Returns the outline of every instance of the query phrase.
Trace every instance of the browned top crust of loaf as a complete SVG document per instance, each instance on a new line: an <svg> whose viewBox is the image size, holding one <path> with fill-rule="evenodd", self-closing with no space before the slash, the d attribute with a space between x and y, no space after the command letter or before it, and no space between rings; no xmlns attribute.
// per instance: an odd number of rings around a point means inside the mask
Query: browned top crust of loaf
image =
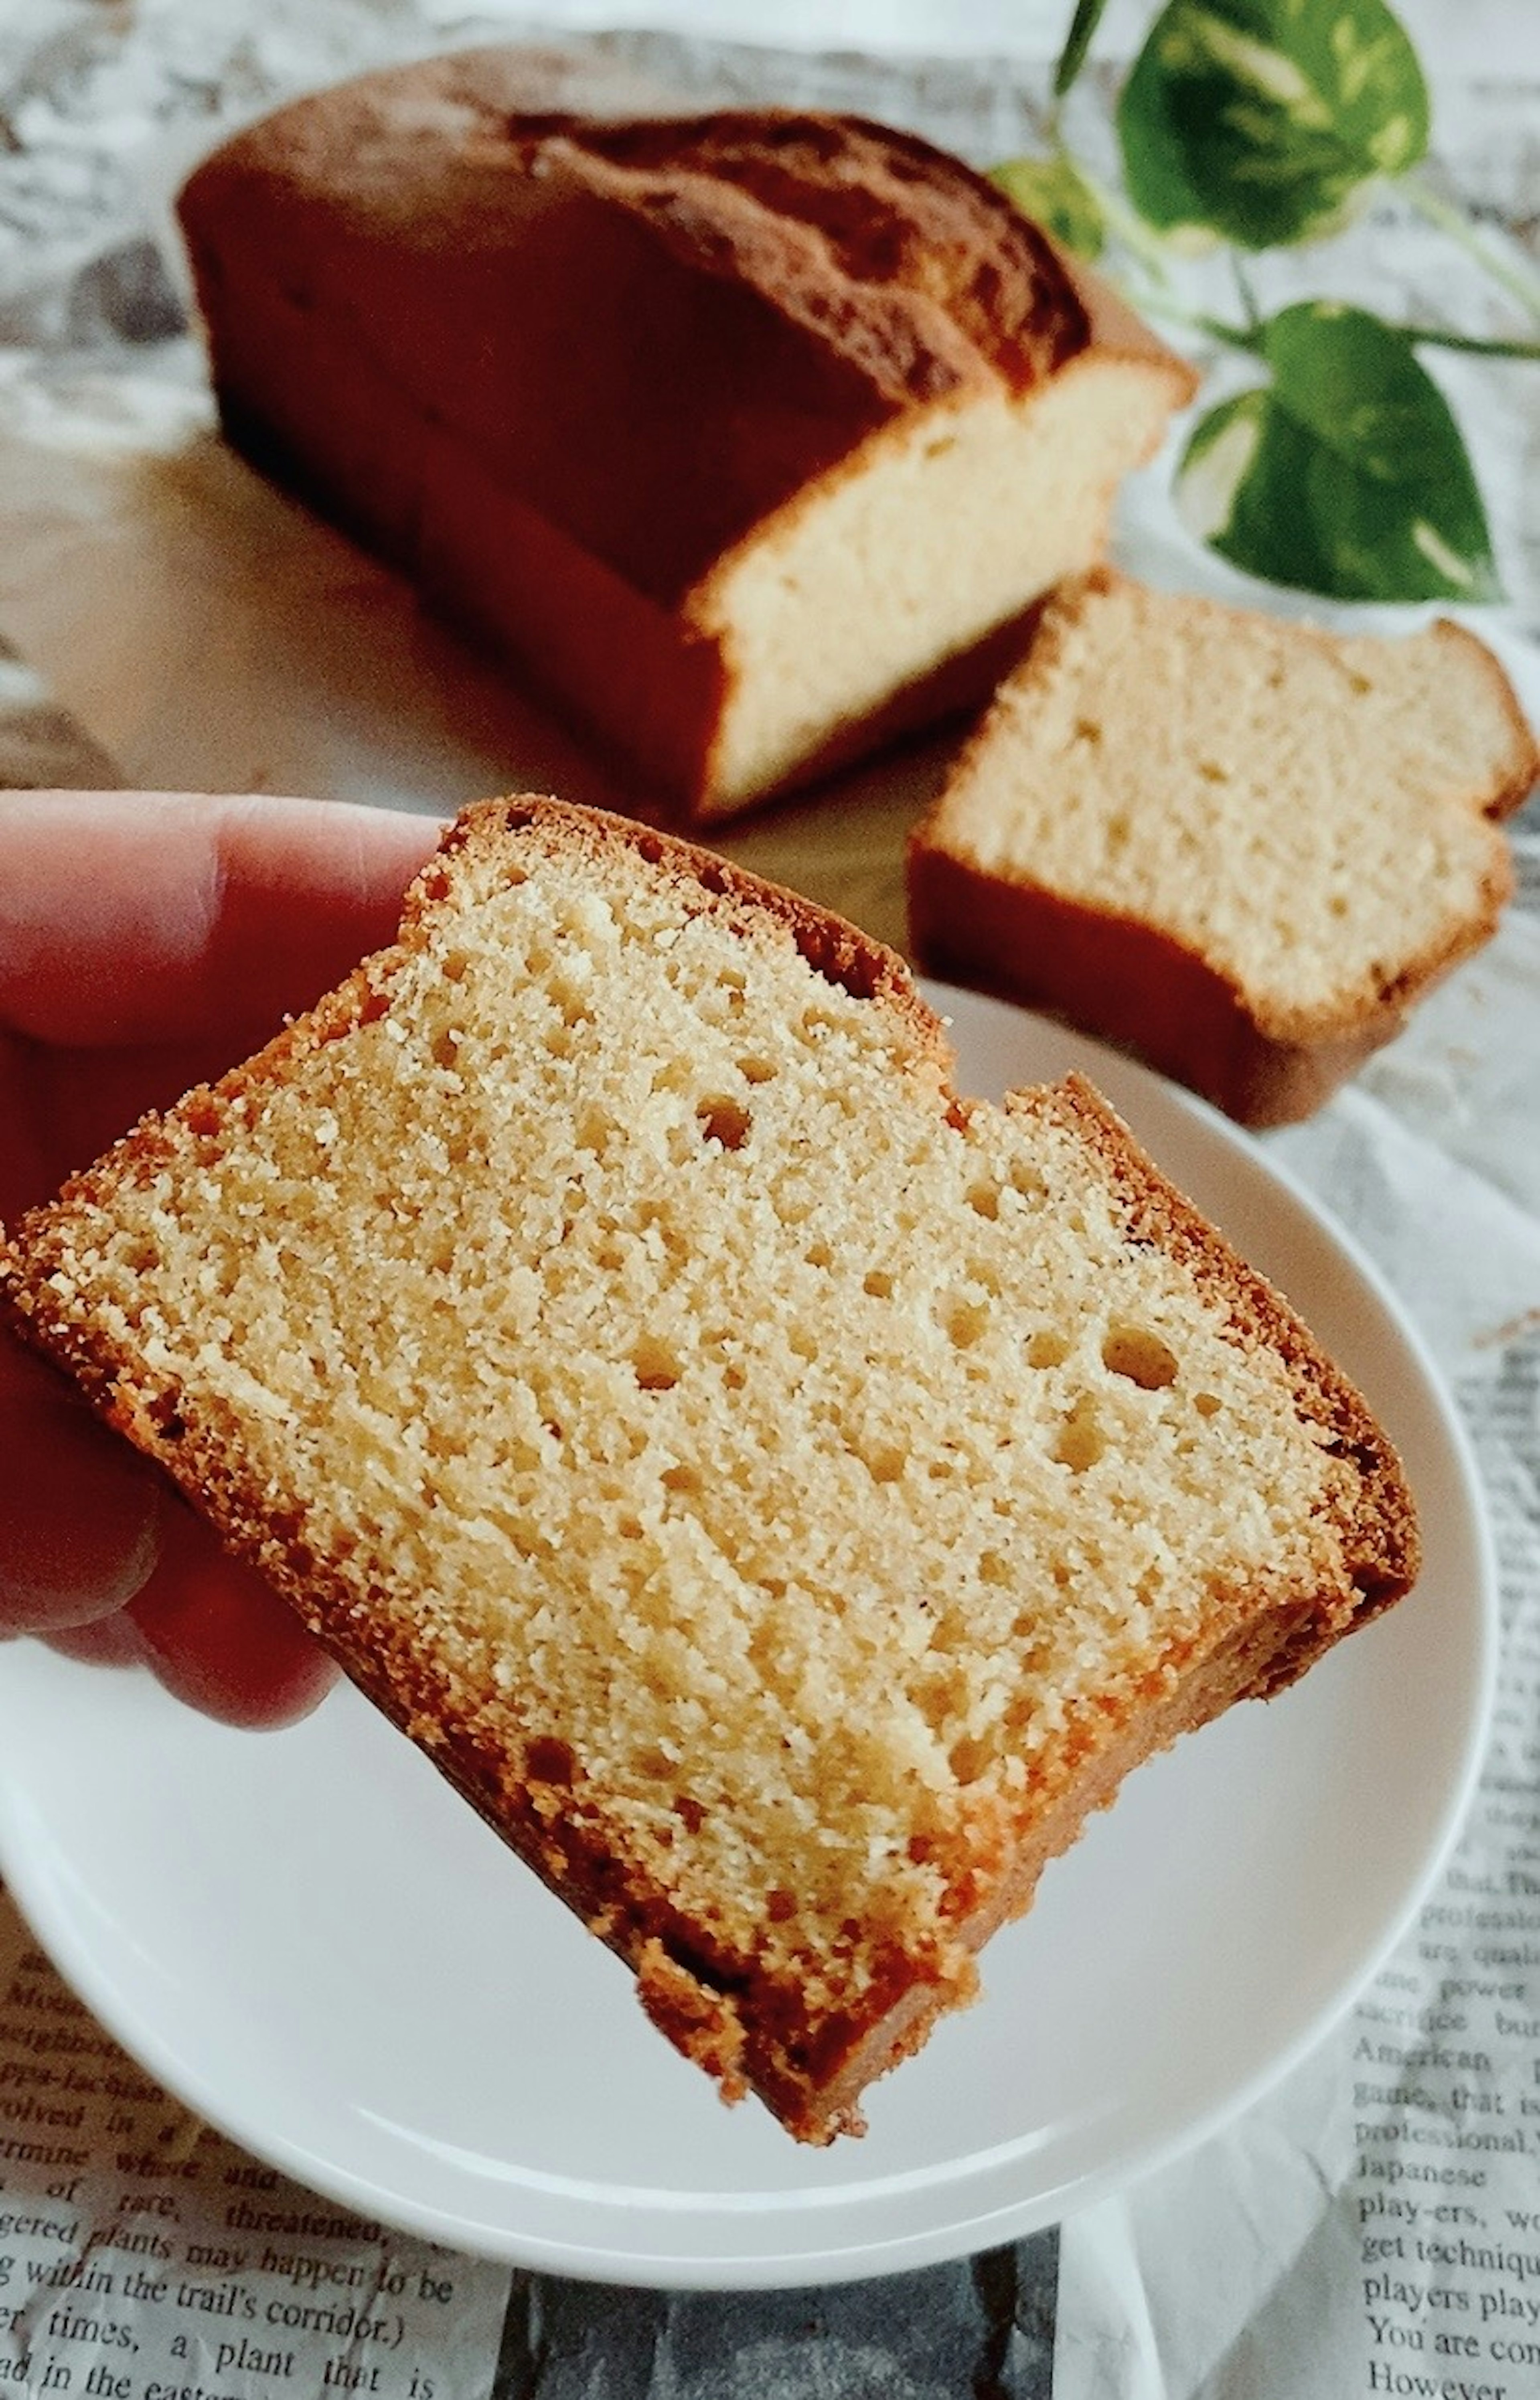
<svg viewBox="0 0 1540 2400"><path fill-rule="evenodd" d="M207 314L217 318L220 279L277 277L302 306L337 304L361 343L422 405L471 431L485 463L638 589L673 607L748 532L873 432L916 406L991 389L1019 394L1094 347L1164 362L1179 401L1188 371L1111 294L1079 270L985 178L919 138L852 116L766 109L607 122L527 110L529 61L519 50L490 48L380 71L294 102L226 143L189 178L179 210ZM375 277L412 255L431 263L433 279L408 313L372 305ZM634 325L649 324L655 371L637 387ZM587 438L570 440L569 393L582 388Z"/></svg>
<svg viewBox="0 0 1540 2400"><path fill-rule="evenodd" d="M1416 1513L1392 1445L1359 1396L1289 1309L1153 1167L1107 1105L1080 1079L1011 1096L1003 1114L956 1097L946 1031L894 955L825 912L679 839L620 819L526 797L484 804L462 815L412 888L397 944L362 963L348 981L254 1058L143 1125L94 1166L73 1179L57 1202L24 1218L0 1249L0 1310L36 1345L75 1374L99 1409L164 1466L234 1548L258 1565L340 1658L361 1687L416 1740L519 1853L635 1970L644 2005L673 2041L716 2077L729 2097L753 2087L797 2137L819 2143L860 2127L859 2093L874 2075L918 2047L936 2015L971 1998L977 1981L973 1954L997 1925L1027 1906L1043 1863L1071 1842L1088 1811L1108 1802L1124 1775L1143 1757L1241 1697L1271 1693L1289 1682L1343 1634L1402 1594L1418 1570ZM247 1404L224 1419L198 1386L203 1370L167 1336L146 1342L128 1325L143 1302L153 1316L159 1264L136 1249L128 1261L130 1310L115 1314L95 1288L103 1245L123 1238L123 1225L143 1194L173 1223L206 1168L263 1140L252 1129L263 1105L334 1043L360 1033L388 1052L391 1023L405 1040L415 1002L404 999L415 964L425 961L436 997L466 973L456 903L461 877L484 865L495 870L501 896L526 881L537 888L540 861L610 868L626 853L679 898L690 933L723 928L746 966L791 962L799 1008L807 996L802 960L830 987L870 1005L879 1035L881 1113L898 1120L904 1139L903 1178L920 1177L930 1140L950 1165L967 1159L1002 1178L1002 1188L973 1193L933 1207L929 1222L950 1227L949 1206L961 1207L969 1245L983 1245L988 1226L1018 1221L1003 1206L1010 1161L1024 1162L1009 1120L1057 1140L1047 1143L1083 1201L1109 1195L1115 1268L1161 1258L1197 1291L1192 1309L1218 1353L1265 1365L1268 1422L1278 1412L1309 1462L1310 1525L1294 1528L1296 1553L1282 1565L1269 1548L1241 1562L1233 1548L1233 1484L1227 1480L1207 1513L1224 1554L1206 1579L1201 1610L1156 1641L1137 1640L1130 1658L1112 1672L1102 1658L1095 1686L1067 1698L1056 1684L1065 1720L1038 1752L1030 1774L973 1801L964 1790L957 1823L938 1820L881 1867L877 1901L884 1905L908 1868L931 1872L946 1886L937 1916L902 1917L872 1932L834 1910L834 1922L800 1917L795 1889L785 1912L760 1906L756 1893L729 1895L715 1912L690 1914L684 1886L667 1884L637 1828L587 1776L584 1762L566 1739L571 1725L540 1719L550 1701L542 1684L510 1694L486 1678L470 1690L447 1662L454 1611L442 1622L448 1588L430 1589L375 1530L337 1542L292 1465L262 1466ZM839 1208L852 1219L882 1215L881 1203L862 1198L868 1145L883 1132L870 1108L859 1118L860 1170L843 1153L835 1166ZM901 1670L891 1612L916 1595L893 1589L885 1567L881 1591L880 1714L891 1705ZM227 1211L200 1218L196 1201L170 1238L188 1241L200 1278L228 1230ZM574 1152L555 1112L538 1110L525 1163L550 1152L558 1177L570 1171ZM839 1339L833 1302L821 1299L820 1327L865 1385L878 1370L875 1351ZM797 1526L809 1544L821 1528L809 1518L807 1452L785 1463ZM683 1762L678 1851L701 1835L705 1815L691 1795L691 1759ZM710 1419L711 1454L698 1466L708 1485L745 1401ZM474 1194L452 1186L446 1206L457 1247L475 1220ZM916 1605L940 1609L957 1568L950 1549L942 1572L925 1579ZM903 1319L904 1394L918 1403L921 1384L909 1364L916 1326ZM988 1401L989 1452L1012 1394L992 1382ZM969 1589L959 1638L976 1650L979 1586ZM1116 1366L1101 1352L1108 1375L1150 1391L1167 1379ZM774 1164L721 1145L723 1161L741 1159L744 1178L763 1178ZM768 1625L786 1622L792 1598L779 1571ZM616 1714L611 1647L602 1648L606 1718ZM840 1618L864 1604L845 1575L837 1585ZM1016 1346L1009 1363L1015 1386L1040 1369ZM740 1196L733 1224L751 1222L748 1183L723 1186ZM848 1980L852 1947L870 1956L870 1977ZM800 1154L809 1089L804 1084L790 1146ZM666 944L647 943L647 955L671 956L679 926L671 915ZM498 1506L508 1502L511 1468L505 1456L497 1466ZM594 1514L596 1485L591 1473L581 1479L584 1521ZM330 1423L339 1404L338 1386L329 1382L320 1414ZM903 1810L911 1807L912 1755L903 1752ZM399 1191L393 1180L371 1223L383 1225ZM942 1501L928 1482L923 1514L929 1531ZM1064 1237L1078 1249L1090 1236L1081 1216ZM1099 1565L1094 1575L1097 1626L1107 1613ZM754 1276L773 1275L777 1257L749 1261ZM770 1281L760 1314L772 1316L782 1294ZM801 1218L780 1264L808 1241ZM1013 1328L1021 1331L1020 1304L999 1295ZM307 1166L334 1202L343 1186ZM506 1186L483 1172L481 1190L500 1199ZM750 1745L748 1766L765 1773L767 1752ZM457 1510L429 1504L428 1518L440 1525ZM205 1333L201 1302L195 1304L195 1350ZM379 1153L364 1144L375 1167L364 1177L370 1190L378 1179ZM1042 1188L1043 1220L1062 1221ZM796 1389L806 1384L806 1353L798 1353ZM991 1675L999 1671L999 1652L983 1645ZM963 1348L974 1357L974 1330L962 1327ZM390 1079L374 1069L365 1079L371 1090ZM959 1418L946 1414L946 1441L959 1432ZM535 1262L543 1275L552 1246L544 1242ZM287 1363L296 1346L284 1332L279 1348ZM416 1404L396 1393L397 1420ZM333 1254L327 1250L328 1288L335 1301ZM714 1501L725 1504L728 1477L719 1477ZM793 1578L803 1561L776 1556ZM819 1015L835 1004L827 992L817 994ZM407 1501L414 1536L424 1521ZM312 1111L317 1085L300 1084ZM622 1149L633 1155L631 1119ZM550 1561L529 1572L554 1576Z"/></svg>

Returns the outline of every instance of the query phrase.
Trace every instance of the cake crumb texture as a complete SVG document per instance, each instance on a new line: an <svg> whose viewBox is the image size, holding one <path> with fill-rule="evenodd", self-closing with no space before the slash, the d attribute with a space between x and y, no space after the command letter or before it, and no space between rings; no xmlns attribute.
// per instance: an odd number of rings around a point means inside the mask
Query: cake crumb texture
<svg viewBox="0 0 1540 2400"><path fill-rule="evenodd" d="M860 2087L975 1989L977 1948L1140 1755L1243 1693L1270 1691L1409 1584L1417 1565L1414 1512L1390 1443L1302 1327L1152 1168L1105 1104L1076 1080L986 1107L955 1097L944 1033L895 960L844 925L688 846L621 821L527 798L468 811L415 887L400 939L256 1058L151 1121L13 1230L0 1286L10 1312L289 1598L355 1677L634 1970L648 2012L733 2095L752 2088L803 2139L860 2127Z"/></svg>

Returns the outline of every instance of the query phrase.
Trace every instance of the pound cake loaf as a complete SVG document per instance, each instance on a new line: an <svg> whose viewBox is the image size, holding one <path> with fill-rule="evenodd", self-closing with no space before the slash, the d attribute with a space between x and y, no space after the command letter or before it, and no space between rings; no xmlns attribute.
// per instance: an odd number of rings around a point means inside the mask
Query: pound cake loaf
<svg viewBox="0 0 1540 2400"><path fill-rule="evenodd" d="M910 945L935 970L1036 1003L1129 1047L1252 1126L1304 1117L1404 1023L1415 1002L1494 932L1514 875L1500 820L1522 802L1540 770L1534 742L1501 665L1474 635L1446 620L1405 639L1336 635L1309 625L1152 589L1101 567L1054 595L1023 661L1005 682L909 847Z"/></svg>
<svg viewBox="0 0 1540 2400"><path fill-rule="evenodd" d="M917 138L850 117L767 111L614 122L528 111L529 60L494 48L388 69L293 103L222 146L188 181L179 205L225 430L248 457L404 570L435 605L500 649L679 809L721 816L902 730L988 696L1038 595L1101 554L1114 487L1152 452L1194 379L1106 289L1073 266L986 180Z"/></svg>
<svg viewBox="0 0 1540 2400"><path fill-rule="evenodd" d="M806 903L632 822L525 798L470 810L413 888L399 939L252 1060L149 1121L12 1231L2 1285L11 1316L279 1587L348 1671L631 1969L656 2025L734 2098L751 2088L804 2141L861 2129L861 2091L976 1990L975 1953L1138 1761L1244 1696L1271 1694L1410 1585L1418 1561L1414 1511L1397 1456L1365 1404L1292 1314L1165 1180L1083 1082L1016 1092L1002 1108L957 1098L944 1032L895 957Z"/></svg>

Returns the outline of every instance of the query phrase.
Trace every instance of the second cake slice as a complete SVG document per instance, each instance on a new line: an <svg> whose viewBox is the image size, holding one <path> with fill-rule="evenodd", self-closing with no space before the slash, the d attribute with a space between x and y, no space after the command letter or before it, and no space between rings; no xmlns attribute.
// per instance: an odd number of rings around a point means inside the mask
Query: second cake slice
<svg viewBox="0 0 1540 2400"><path fill-rule="evenodd" d="M1411 1006L1449 970L1492 936L1513 878L1500 820L1526 797L1540 763L1501 665L1473 635L1449 621L1401 640L1338 634L1156 590L1098 568L1054 595L1024 660L1007 680L910 848L910 928L916 952L935 970L1055 1011L1081 1028L1124 1043L1248 1124L1267 1125L1308 1114L1363 1058L1399 1031Z"/></svg>

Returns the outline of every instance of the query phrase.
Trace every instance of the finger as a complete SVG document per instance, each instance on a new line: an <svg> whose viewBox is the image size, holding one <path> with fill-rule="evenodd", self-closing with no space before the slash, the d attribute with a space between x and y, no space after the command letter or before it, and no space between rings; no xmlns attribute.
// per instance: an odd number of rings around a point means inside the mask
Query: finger
<svg viewBox="0 0 1540 2400"><path fill-rule="evenodd" d="M0 1107L14 1137L0 1145L0 1217L11 1218L48 1196L142 1116L239 1062L396 933L406 884L436 843L438 822L422 816L312 801L155 795L0 794Z"/></svg>
<svg viewBox="0 0 1540 2400"><path fill-rule="evenodd" d="M250 1043L276 1030L283 1016L307 1007L365 953L394 937L405 886L437 844L439 821L416 814L298 799L124 793L94 794L0 794L0 1024L53 1044L138 1044L184 1037L189 1024L207 1023Z"/></svg>
<svg viewBox="0 0 1540 2400"><path fill-rule="evenodd" d="M128 1612L157 1676L175 1696L225 1723L249 1727L274 1726L295 1721L314 1709L336 1679L336 1670L299 1620L256 1572L221 1551L206 1526L184 1507L168 1507L159 1564Z"/></svg>
<svg viewBox="0 0 1540 2400"><path fill-rule="evenodd" d="M145 1664L146 1651L130 1616L123 1609L112 1616L88 1625L61 1630L44 1636L48 1646L73 1659L98 1666L130 1666Z"/></svg>
<svg viewBox="0 0 1540 2400"><path fill-rule="evenodd" d="M0 1332L0 1631L48 1631L88 1624L112 1615L138 1592L152 1574L157 1554L162 1483L154 1467L94 1417L70 1384Z"/></svg>

